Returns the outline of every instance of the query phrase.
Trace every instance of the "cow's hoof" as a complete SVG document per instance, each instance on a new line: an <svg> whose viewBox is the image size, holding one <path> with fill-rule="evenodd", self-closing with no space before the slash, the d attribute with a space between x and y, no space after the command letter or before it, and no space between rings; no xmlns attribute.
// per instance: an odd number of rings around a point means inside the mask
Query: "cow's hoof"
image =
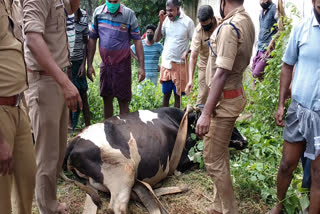
<svg viewBox="0 0 320 214"><path fill-rule="evenodd" d="M67 207L66 203L58 203L57 213L60 214L67 214L68 212L67 211Z"/></svg>
<svg viewBox="0 0 320 214"><path fill-rule="evenodd" d="M102 205L102 201L99 196L97 199L96 197L92 197L91 195L92 200L94 203L98 208L99 209L101 209Z"/></svg>
<svg viewBox="0 0 320 214"><path fill-rule="evenodd" d="M114 214L114 213L113 209L109 208L108 208L106 212L108 214Z"/></svg>

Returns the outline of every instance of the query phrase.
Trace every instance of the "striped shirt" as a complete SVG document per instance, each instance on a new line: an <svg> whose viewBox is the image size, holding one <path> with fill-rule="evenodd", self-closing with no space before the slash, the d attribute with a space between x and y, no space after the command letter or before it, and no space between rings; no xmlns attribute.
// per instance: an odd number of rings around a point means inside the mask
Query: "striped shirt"
<svg viewBox="0 0 320 214"><path fill-rule="evenodd" d="M81 16L79 21L75 23L74 14L68 16L67 21L67 32L70 49L70 60L73 61L83 60L84 55L83 51L84 47L84 38L88 36L89 31L88 22L88 17L85 11L81 9L82 16Z"/></svg>
<svg viewBox="0 0 320 214"><path fill-rule="evenodd" d="M90 27L89 37L93 39L99 39L99 45L100 53L102 61L105 65L116 65L120 64L124 60L130 58L130 40L141 40L140 32L138 26L138 22L135 14L132 10L128 8L123 5L120 6L119 11L115 14L111 14L108 10L105 4L100 6L95 10L92 21L94 21Z"/></svg>
<svg viewBox="0 0 320 214"><path fill-rule="evenodd" d="M148 73L154 73L158 74L158 67L159 59L162 53L163 48L162 44L158 43L155 43L150 46L146 45L145 40L142 41L142 42L144 50L145 69L145 72ZM132 44L131 48L134 53L135 55L136 53L135 46L133 45Z"/></svg>

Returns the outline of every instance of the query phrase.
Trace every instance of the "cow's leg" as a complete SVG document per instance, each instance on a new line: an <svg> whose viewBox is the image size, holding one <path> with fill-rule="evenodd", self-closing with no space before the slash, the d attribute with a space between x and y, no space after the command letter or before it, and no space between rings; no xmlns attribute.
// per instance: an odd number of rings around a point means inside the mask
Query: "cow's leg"
<svg viewBox="0 0 320 214"><path fill-rule="evenodd" d="M134 163L127 160L123 163L119 163L115 165L107 164L103 164L102 168L102 172L104 176L104 184L109 190L111 194L111 198L109 208L111 210L116 214L127 214L127 208L130 197L132 187L133 187L135 179L135 172Z"/></svg>

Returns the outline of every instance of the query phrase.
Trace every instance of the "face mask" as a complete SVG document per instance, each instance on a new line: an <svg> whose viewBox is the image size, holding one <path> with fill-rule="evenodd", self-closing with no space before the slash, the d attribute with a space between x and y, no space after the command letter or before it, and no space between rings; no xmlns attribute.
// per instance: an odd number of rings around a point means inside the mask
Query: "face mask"
<svg viewBox="0 0 320 214"><path fill-rule="evenodd" d="M114 14L113 13L117 12L117 10L118 10L120 6L120 2L118 3L113 4L108 2L108 0L106 3L107 7L110 12L110 13Z"/></svg>
<svg viewBox="0 0 320 214"><path fill-rule="evenodd" d="M207 32L211 30L213 26L213 22L210 23L206 25L202 25L203 30Z"/></svg>
<svg viewBox="0 0 320 214"><path fill-rule="evenodd" d="M220 14L223 20L225 18L224 9L222 9L222 0L221 0L220 9ZM225 7L225 3L224 1L224 5Z"/></svg>
<svg viewBox="0 0 320 214"><path fill-rule="evenodd" d="M320 25L320 15L317 11L315 7L314 8L314 13L317 20Z"/></svg>
<svg viewBox="0 0 320 214"><path fill-rule="evenodd" d="M271 2L269 1L267 2L259 4L261 5L261 6L264 10L268 9L271 4Z"/></svg>
<svg viewBox="0 0 320 214"><path fill-rule="evenodd" d="M180 16L180 9L178 7L177 11L177 15L174 20L174 21L178 20L178 19Z"/></svg>
<svg viewBox="0 0 320 214"><path fill-rule="evenodd" d="M149 34L148 33L147 38L149 41L153 41L154 35L153 34Z"/></svg>

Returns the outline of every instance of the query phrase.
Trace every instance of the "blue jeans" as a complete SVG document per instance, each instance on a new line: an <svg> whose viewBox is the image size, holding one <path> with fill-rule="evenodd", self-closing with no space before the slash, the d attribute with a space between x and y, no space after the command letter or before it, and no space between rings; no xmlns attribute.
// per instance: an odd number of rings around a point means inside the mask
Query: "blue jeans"
<svg viewBox="0 0 320 214"><path fill-rule="evenodd" d="M307 158L304 157L304 155L302 155L301 160L303 168L303 175L302 188L305 188L310 189L311 187L311 160Z"/></svg>

